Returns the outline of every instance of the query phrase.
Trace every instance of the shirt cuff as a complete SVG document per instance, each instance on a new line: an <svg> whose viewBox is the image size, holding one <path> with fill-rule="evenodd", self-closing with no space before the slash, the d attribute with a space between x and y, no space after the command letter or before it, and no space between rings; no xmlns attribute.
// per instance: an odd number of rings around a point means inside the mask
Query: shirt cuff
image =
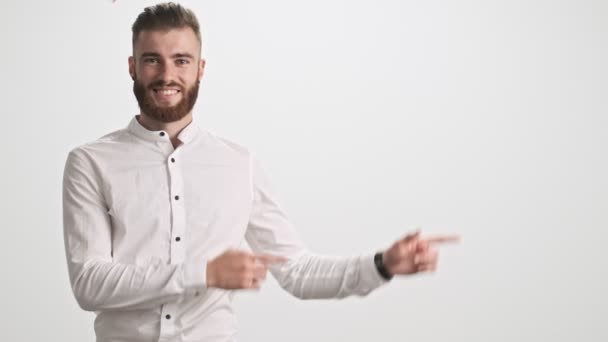
<svg viewBox="0 0 608 342"><path fill-rule="evenodd" d="M198 261L186 262L183 267L184 285L186 295L198 296L200 291L201 292L206 289L206 281L207 265L206 260L196 260Z"/></svg>
<svg viewBox="0 0 608 342"><path fill-rule="evenodd" d="M361 269L360 278L361 286L366 289L370 291L379 287L389 282L389 281L384 279L379 273L377 269L374 261L374 257L375 253L371 254L364 255L360 257L360 265Z"/></svg>

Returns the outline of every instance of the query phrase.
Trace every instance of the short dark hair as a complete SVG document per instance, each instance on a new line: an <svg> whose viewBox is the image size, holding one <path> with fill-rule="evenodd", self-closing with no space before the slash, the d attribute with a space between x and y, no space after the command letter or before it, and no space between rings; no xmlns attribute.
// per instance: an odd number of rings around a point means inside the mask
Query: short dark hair
<svg viewBox="0 0 608 342"><path fill-rule="evenodd" d="M162 30L190 27L194 32L202 47L202 42L199 23L193 11L184 7L179 4L171 2L167 2L147 7L139 14L132 27L132 44L134 50L139 35L141 31Z"/></svg>

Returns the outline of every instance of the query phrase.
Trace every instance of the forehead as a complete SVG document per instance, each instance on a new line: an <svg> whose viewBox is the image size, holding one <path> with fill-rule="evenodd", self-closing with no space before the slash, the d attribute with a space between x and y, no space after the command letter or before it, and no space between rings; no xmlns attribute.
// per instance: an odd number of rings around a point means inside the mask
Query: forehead
<svg viewBox="0 0 608 342"><path fill-rule="evenodd" d="M163 30L140 31L135 47L134 45L134 53L138 56L144 53L157 53L161 55L171 56L177 53L189 53L194 56L198 56L200 51L200 45L195 33L190 27L183 28L175 28Z"/></svg>

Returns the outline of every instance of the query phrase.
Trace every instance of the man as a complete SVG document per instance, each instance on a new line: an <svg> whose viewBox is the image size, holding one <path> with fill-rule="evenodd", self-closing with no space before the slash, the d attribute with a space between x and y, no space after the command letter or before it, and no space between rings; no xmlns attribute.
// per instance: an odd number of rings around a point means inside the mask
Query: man
<svg viewBox="0 0 608 342"><path fill-rule="evenodd" d="M349 258L317 256L305 249L275 198L259 163L246 148L203 130L192 122L192 114L206 62L201 56L201 34L195 14L179 5L167 3L146 8L133 23L133 56L128 60L133 89L141 110L131 121L127 127L70 151L65 167L63 191L64 233L67 261L72 288L79 305L85 310L96 312L95 330L98 342L135 341L234 341L236 329L231 301L236 289L259 289L269 270L284 290L299 298L341 298L352 295L364 296L389 281L392 276L435 271L439 257L432 244L456 240L452 235L424 239L417 231L397 241L385 252ZM241 249L244 240L251 246L252 254Z"/></svg>

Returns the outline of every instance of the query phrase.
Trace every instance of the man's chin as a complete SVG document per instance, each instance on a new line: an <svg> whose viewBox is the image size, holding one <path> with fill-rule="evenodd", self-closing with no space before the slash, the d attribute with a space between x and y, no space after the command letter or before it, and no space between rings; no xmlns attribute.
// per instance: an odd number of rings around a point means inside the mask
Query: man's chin
<svg viewBox="0 0 608 342"><path fill-rule="evenodd" d="M161 110L167 110L174 109L176 108L178 104L157 104L155 105L156 109Z"/></svg>
<svg viewBox="0 0 608 342"><path fill-rule="evenodd" d="M155 107L164 109L173 108L177 107L181 102L181 99L178 99L170 101L160 101L156 99L152 98Z"/></svg>
<svg viewBox="0 0 608 342"><path fill-rule="evenodd" d="M185 117L188 113L181 109L176 106L170 106L160 107L156 106L153 108L146 108L146 110L142 109L146 116L157 121L167 123L178 121Z"/></svg>

